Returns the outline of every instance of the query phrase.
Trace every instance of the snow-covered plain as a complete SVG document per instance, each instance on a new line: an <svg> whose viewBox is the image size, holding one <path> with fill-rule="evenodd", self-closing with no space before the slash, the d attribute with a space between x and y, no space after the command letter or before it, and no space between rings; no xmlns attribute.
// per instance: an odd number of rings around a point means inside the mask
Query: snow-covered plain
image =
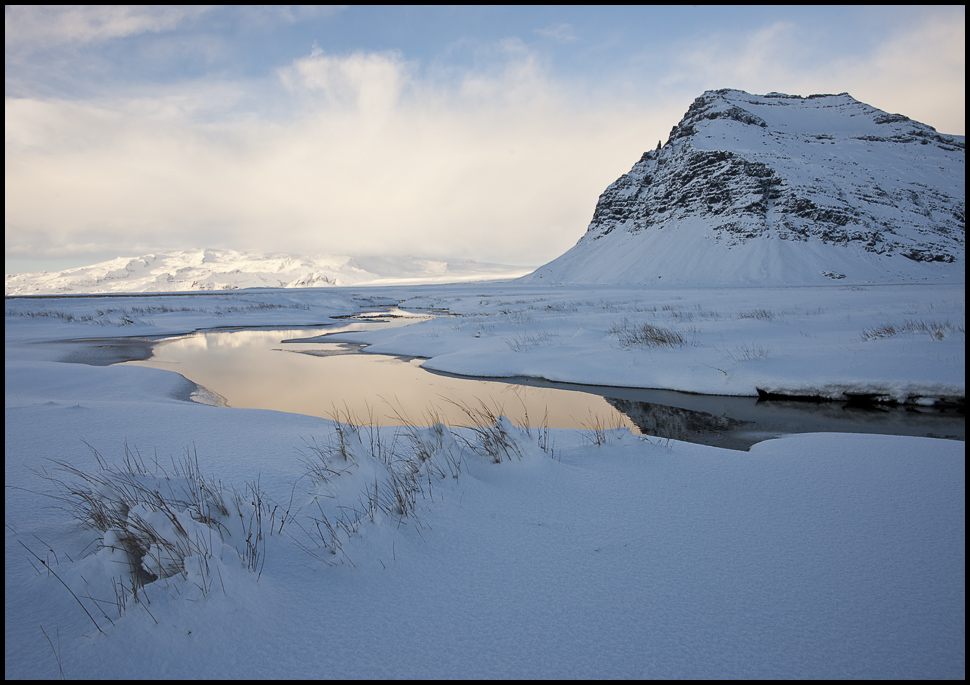
<svg viewBox="0 0 970 685"><path fill-rule="evenodd" d="M141 297L7 299L5 318L5 674L7 678L280 678L480 677L497 678L961 678L965 676L965 449L960 441L872 435L808 434L766 440L746 453L629 434L627 429L520 429L499 418L491 429L341 427L326 419L271 411L215 407L186 401L192 385L171 371L108 365L110 351L64 343L70 339L173 334L217 326L303 326L382 306L453 314L392 329L342 336L371 344L371 351L425 356L429 368L476 375L533 375L555 380L750 395L756 388L801 394L862 392L919 404L965 396L965 292L962 284L694 289L587 286L553 287L491 282L453 285L246 291ZM81 527L44 472L114 517L104 531ZM132 591L128 560L141 539L142 571L165 577ZM152 494L182 486L197 493L152 509Z"/></svg>

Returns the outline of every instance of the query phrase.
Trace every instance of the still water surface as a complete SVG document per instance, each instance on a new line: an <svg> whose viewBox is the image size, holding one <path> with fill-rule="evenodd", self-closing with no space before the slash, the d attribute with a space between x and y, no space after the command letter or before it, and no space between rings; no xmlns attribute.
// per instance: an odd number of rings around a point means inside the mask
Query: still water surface
<svg viewBox="0 0 970 685"><path fill-rule="evenodd" d="M152 359L126 363L175 371L222 398L228 406L269 409L333 418L352 417L360 422L387 425L443 423L454 426L468 425L469 418L460 405L478 408L482 403L521 426L592 429L626 426L634 432L744 450L756 441L783 434L805 432L863 432L965 439L965 420L963 414L897 409L878 411L847 408L840 403L760 402L755 398L701 396L676 392L553 383L524 378L483 380L424 371L421 359L365 353L360 345L329 342L325 334L358 330L365 327L405 325L414 320L394 319L321 328L208 331L155 342Z"/></svg>
<svg viewBox="0 0 970 685"><path fill-rule="evenodd" d="M380 425L400 425L405 421L426 424L428 418L451 425L468 425L468 417L459 405L478 407L481 402L507 416L518 425L561 427L593 426L597 420L603 425L636 426L600 396L559 389L430 373L420 367L423 359L365 353L358 344L327 342L322 333L342 332L380 325L404 325L394 320L377 324L353 324L337 328L210 331L156 342L151 359L126 363L172 370L224 398L228 406L271 409L332 418L336 412Z"/></svg>

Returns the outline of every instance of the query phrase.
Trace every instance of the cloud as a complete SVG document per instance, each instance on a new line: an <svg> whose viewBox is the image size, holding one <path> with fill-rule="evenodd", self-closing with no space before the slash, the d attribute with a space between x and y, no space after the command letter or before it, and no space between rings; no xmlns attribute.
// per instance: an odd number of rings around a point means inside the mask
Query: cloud
<svg viewBox="0 0 970 685"><path fill-rule="evenodd" d="M294 23L302 22L323 17L333 16L347 9L347 5L245 5L238 8L249 23L264 25L268 23L273 24L277 22Z"/></svg>
<svg viewBox="0 0 970 685"><path fill-rule="evenodd" d="M776 22L767 26L755 29L746 36L730 35L720 35L705 44L695 46L683 52L675 69L664 79L672 84L682 80L702 78L719 83L783 82L782 74L790 70L792 58L792 46L798 46L795 36L795 25L789 22Z"/></svg>
<svg viewBox="0 0 970 685"><path fill-rule="evenodd" d="M568 43L580 40L575 34L571 25L567 23L561 23L540 29L535 29L534 32L552 39L561 43Z"/></svg>
<svg viewBox="0 0 970 685"><path fill-rule="evenodd" d="M284 86L292 92L304 92L322 98L329 107L353 107L359 114L370 115L391 110L396 104L404 88L411 83L410 68L397 52L373 53L357 52L347 56L327 56L315 45L310 55L297 60L291 65L279 70L279 76Z"/></svg>
<svg viewBox="0 0 970 685"><path fill-rule="evenodd" d="M850 54L833 42L842 38L826 32L812 31L792 22L778 21L739 36L736 32L716 32L681 44L663 70L662 89L682 91L690 83L697 92L712 88L730 87L758 93L776 91L802 95L847 92L860 101L894 113L898 112L948 133L963 134L965 129L965 24L962 8L926 9L913 17L871 35L859 37Z"/></svg>
<svg viewBox="0 0 970 685"><path fill-rule="evenodd" d="M162 6L91 5L51 6L7 5L5 9L5 50L22 50L45 49L71 44L82 45L146 33L155 33L172 30L185 21L205 13L209 8L205 6L166 5Z"/></svg>
<svg viewBox="0 0 970 685"><path fill-rule="evenodd" d="M390 252L539 264L565 251L583 234L599 193L638 158L674 121L651 124L651 116L619 103L578 108L570 93L555 86L529 52L507 44L503 64L465 73L458 81L416 77L414 67L395 53L360 53L338 56L315 50L279 71L279 88L263 84L263 96L284 105L285 117L243 116L212 121L198 115L207 105L186 96L79 102L20 98L7 100L6 248L14 253L30 251L42 243L111 247L121 252L204 245L302 253L380 254Z"/></svg>

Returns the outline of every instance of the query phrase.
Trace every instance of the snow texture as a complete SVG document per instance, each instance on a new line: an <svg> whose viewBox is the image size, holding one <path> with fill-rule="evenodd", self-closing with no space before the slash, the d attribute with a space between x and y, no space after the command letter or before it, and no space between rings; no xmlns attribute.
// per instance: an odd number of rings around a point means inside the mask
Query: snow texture
<svg viewBox="0 0 970 685"><path fill-rule="evenodd" d="M833 378L854 368L853 383L873 387L892 377L920 396L937 390L943 376L954 393L964 393L964 288L951 286L824 287L718 290L531 287L511 282L442 286L243 291L215 294L8 300L5 324L5 671L8 678L598 678L963 678L965 673L965 479L962 441L855 434L809 434L766 440L744 453L611 430L521 429L499 416L475 429L441 426L371 429L298 414L210 406L186 401L192 385L172 371L106 364L110 355L68 339L128 336L135 351L147 336L218 326L307 325L386 304L410 313L448 308L454 315L366 334L374 348L422 354L432 366L509 375L533 371L604 381L618 367L632 378L682 379L688 389L705 390L707 381L680 368L714 341L723 346L721 362L732 377L769 379L782 373L798 387L822 377L819 360L834 356ZM688 325L700 329L698 348L621 344L622 320L635 318L689 334ZM866 339L860 334L875 321L900 322L919 316L950 320L939 335L905 326ZM116 512L102 528L90 525L92 511ZM765 358L733 348L741 343L772 350Z"/></svg>

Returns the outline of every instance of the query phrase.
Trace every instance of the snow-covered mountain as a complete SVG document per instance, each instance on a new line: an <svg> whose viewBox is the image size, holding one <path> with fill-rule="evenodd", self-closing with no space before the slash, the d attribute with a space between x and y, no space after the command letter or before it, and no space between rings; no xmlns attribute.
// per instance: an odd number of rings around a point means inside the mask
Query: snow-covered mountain
<svg viewBox="0 0 970 685"><path fill-rule="evenodd" d="M267 255L244 253L231 250L206 249L147 255L133 258L119 258L90 266L76 268L54 273L31 273L5 276L5 295L70 294L88 294L130 292L166 292L224 290L258 287L317 287L372 284L453 282L518 277L532 268L480 263L472 261L447 261L400 257L376 257L318 256L300 258L284 255Z"/></svg>
<svg viewBox="0 0 970 685"><path fill-rule="evenodd" d="M798 96L775 93L758 95L727 89L707 92L695 100L664 144L648 152L601 195L587 231L573 248L524 279L531 282L624 283L695 285L795 284L965 281L965 137L938 134L933 128L898 114L889 114L858 101L847 94Z"/></svg>

